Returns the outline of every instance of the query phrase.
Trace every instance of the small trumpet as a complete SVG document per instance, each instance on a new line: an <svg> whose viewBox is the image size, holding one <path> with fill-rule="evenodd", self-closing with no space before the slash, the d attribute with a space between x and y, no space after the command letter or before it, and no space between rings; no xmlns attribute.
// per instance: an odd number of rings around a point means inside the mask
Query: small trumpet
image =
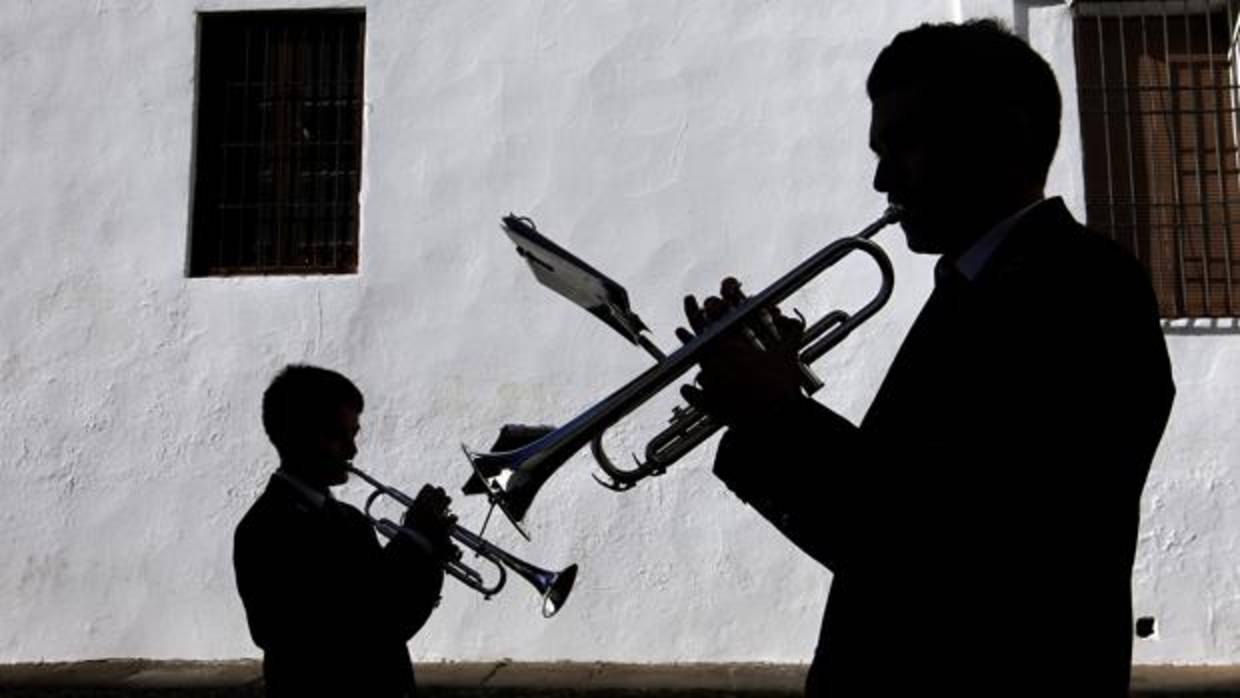
<svg viewBox="0 0 1240 698"><path fill-rule="evenodd" d="M852 314L836 309L805 328L799 353L806 391L811 393L823 385L808 367L884 306L894 287L894 273L889 257L871 238L902 216L902 208L893 204L876 220L857 233L827 245L759 293L744 300L736 309L667 356L640 334L646 328L627 306L627 295L622 289L537 233L529 220L510 216L504 219L505 227L579 265L579 275L598 275L602 287L615 286L614 299L603 303L593 296L585 307L653 355L656 364L566 424L517 449L487 453L473 452L463 447L477 478L487 485L482 489L524 537L529 538L520 523L541 486L573 455L587 444L610 481L598 481L615 490L626 490L645 477L656 475L715 433L723 425L693 407L677 407L670 425L647 445L645 461L637 460L637 467L626 470L615 466L602 447L601 439L608 429L690 370L727 335L761 320L766 312L850 254L857 251L873 259L882 276L881 286L869 302ZM538 276L545 265L519 246ZM499 475L507 474L507 481L498 485Z"/></svg>
<svg viewBox="0 0 1240 698"><path fill-rule="evenodd" d="M573 564L558 572L545 570L515 557L474 533L453 522L448 535L461 546L469 549L492 564L496 570L496 580L489 584L477 570L461 562L462 553L459 547L454 546L450 558L443 563L445 572L479 593L487 600L505 587L507 576L506 567L531 583L542 596L542 615L549 619L561 609L571 591L577 574L577 565ZM377 499L384 496L391 498L406 508L412 506L414 499L400 490L384 484L357 468L350 465L348 470L375 488L366 499L363 513L375 529L388 538L405 535L421 541L422 536L413 530L372 514L371 509Z"/></svg>

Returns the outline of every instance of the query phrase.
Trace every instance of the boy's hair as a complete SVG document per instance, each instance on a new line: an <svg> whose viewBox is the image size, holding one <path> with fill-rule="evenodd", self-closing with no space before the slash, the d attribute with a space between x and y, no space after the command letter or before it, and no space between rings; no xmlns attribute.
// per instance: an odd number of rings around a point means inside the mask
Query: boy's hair
<svg viewBox="0 0 1240 698"><path fill-rule="evenodd" d="M264 393L262 403L262 421L266 433L279 454L284 457L292 444L330 419L339 407L348 407L360 413L364 405L362 393L348 378L334 371L310 365L292 364L282 369L272 381Z"/></svg>
<svg viewBox="0 0 1240 698"><path fill-rule="evenodd" d="M1061 97L1053 71L1047 62L1023 40L992 19L981 19L962 23L925 24L899 34L880 53L867 79L867 94L873 99L904 87L925 87L960 114L976 113L987 117L997 107L1013 108L1027 119L1031 137L1019 154L1038 175L1043 185L1057 146L1060 132Z"/></svg>

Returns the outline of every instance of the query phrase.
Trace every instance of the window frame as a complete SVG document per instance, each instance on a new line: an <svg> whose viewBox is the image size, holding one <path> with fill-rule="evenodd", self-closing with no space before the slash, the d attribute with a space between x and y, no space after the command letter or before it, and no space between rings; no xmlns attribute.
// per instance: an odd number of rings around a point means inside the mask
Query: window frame
<svg viewBox="0 0 1240 698"><path fill-rule="evenodd" d="M364 157L366 11L364 7L200 11L196 13L197 36L192 173L185 274L191 278L251 276L314 276L358 274L360 266L361 191Z"/></svg>

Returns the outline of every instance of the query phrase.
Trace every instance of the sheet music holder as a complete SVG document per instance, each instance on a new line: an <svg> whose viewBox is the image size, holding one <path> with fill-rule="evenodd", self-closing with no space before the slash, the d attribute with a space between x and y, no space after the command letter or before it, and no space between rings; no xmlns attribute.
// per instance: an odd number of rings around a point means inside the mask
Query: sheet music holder
<svg viewBox="0 0 1240 698"><path fill-rule="evenodd" d="M663 354L643 333L649 329L630 307L627 291L614 281L540 233L530 219L510 214L502 219L503 230L515 245L520 256L524 258L539 282L594 315L631 342L647 350L658 360L664 358Z"/></svg>

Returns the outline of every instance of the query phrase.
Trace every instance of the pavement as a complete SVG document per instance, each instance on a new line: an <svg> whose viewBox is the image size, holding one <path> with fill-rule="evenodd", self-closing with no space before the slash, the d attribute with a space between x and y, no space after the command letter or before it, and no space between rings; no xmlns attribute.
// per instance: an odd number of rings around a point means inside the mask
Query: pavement
<svg viewBox="0 0 1240 698"><path fill-rule="evenodd" d="M799 696L806 667L799 665L742 664L696 664L662 665L598 663L534 663L492 662L484 663L418 663L419 694L425 698L569 698L575 696L606 698L736 696L740 698L788 698ZM170 698L257 698L262 696L261 667L257 660L214 662L116 659L80 662L0 665L0 696L18 698L117 698L135 696ZM1132 684L1134 697L1240 696L1240 665L1232 666L1135 666ZM1069 686L1062 695L1073 695Z"/></svg>

